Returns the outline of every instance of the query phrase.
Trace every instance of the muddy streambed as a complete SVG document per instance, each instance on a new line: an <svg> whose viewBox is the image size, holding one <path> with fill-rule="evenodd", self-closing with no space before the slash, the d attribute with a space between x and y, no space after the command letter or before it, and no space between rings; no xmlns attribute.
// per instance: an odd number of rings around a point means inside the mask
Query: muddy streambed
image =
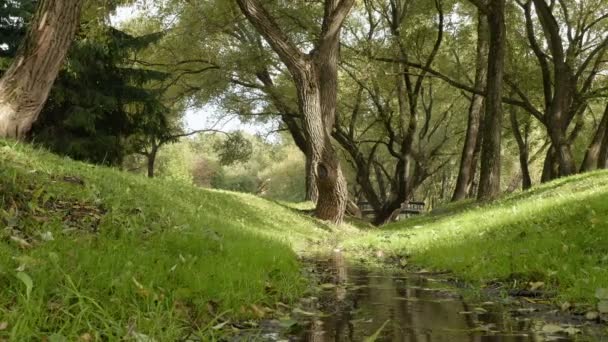
<svg viewBox="0 0 608 342"><path fill-rule="evenodd" d="M312 342L347 341L374 341L434 342L487 341L516 342L533 341L598 341L603 339L584 335L584 326L570 323L557 324L532 318L529 309L511 305L505 306L496 302L466 303L460 292L441 276L428 273L409 273L349 264L340 253L335 253L332 257L311 262L308 270L319 282L320 290L312 296L302 299L300 306L293 310L290 318L265 322L254 340L271 341L308 341Z"/></svg>

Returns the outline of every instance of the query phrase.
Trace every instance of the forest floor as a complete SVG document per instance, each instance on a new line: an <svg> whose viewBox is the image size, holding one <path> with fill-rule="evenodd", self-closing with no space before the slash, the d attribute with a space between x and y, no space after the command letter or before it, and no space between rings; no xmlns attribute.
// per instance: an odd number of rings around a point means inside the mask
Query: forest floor
<svg viewBox="0 0 608 342"><path fill-rule="evenodd" d="M299 256L338 247L353 257L449 271L459 279L480 288L495 287L505 291L517 289L548 294L555 304L587 311L606 300L608 284L608 172L598 172L559 180L524 193L512 194L495 203L479 206L470 202L449 206L428 215L390 225L382 229L327 226L287 205L249 195L202 189L161 180L151 180L112 169L71 161L28 146L0 141L0 278L0 340L109 340L126 339L145 340L149 335L160 341L176 340L189 335L209 340L228 319L243 322L277 314L308 291L311 283L303 275Z"/></svg>

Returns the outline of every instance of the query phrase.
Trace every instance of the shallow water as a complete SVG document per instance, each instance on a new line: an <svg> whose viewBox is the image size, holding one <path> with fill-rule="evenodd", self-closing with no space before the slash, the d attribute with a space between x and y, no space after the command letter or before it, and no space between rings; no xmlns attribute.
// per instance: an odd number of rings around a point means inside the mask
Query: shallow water
<svg viewBox="0 0 608 342"><path fill-rule="evenodd" d="M550 335L540 333L544 323L536 322L524 317L518 317L500 305L495 303L467 304L457 290L442 280L435 280L431 274L410 274L349 265L340 254L336 254L329 260L316 262L311 271L317 273L323 283L324 289L318 297L305 301L305 312L321 312L322 314L307 317L310 323L305 330L291 336L288 340L318 342L333 341L363 341L378 332L377 341L432 342L496 341L507 342L542 341L571 341L566 333L561 332Z"/></svg>

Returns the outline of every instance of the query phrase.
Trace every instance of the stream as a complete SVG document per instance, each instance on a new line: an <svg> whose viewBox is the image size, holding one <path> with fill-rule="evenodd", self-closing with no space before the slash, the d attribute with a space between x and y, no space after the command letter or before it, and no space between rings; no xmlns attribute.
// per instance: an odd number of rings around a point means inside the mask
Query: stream
<svg viewBox="0 0 608 342"><path fill-rule="evenodd" d="M415 274L370 267L350 265L340 253L335 253L332 257L310 263L309 271L319 279L321 290L319 294L302 300L301 309L295 310L293 314L302 327L287 335L270 332L263 334L261 340L322 342L329 341L389 341L422 342L498 341L505 342L543 341L572 341L571 337L580 331L574 327L546 329L555 326L528 318L523 309L508 308L493 302L472 304L464 301L459 291L438 274L436 279L431 273Z"/></svg>

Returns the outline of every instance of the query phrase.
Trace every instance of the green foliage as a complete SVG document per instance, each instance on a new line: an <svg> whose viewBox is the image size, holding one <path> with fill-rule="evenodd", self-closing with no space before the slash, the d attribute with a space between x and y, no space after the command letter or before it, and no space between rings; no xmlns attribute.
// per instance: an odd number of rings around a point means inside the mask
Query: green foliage
<svg viewBox="0 0 608 342"><path fill-rule="evenodd" d="M127 64L131 55L159 39L160 34L152 34L140 37L134 37L112 28L100 27L82 33L74 43L70 51L66 67L60 74L39 119L34 126L31 136L32 140L56 152L76 159L111 165L119 164L126 154L130 153L134 147L129 145L129 137L143 131L166 129L167 125L164 115L166 109L160 102L158 91L145 89L151 81L162 80L166 75L156 71L138 68Z"/></svg>
<svg viewBox="0 0 608 342"><path fill-rule="evenodd" d="M232 133L225 139L218 141L214 144L214 148L217 154L219 161L222 165L228 166L245 162L250 158L253 151L252 143L240 132Z"/></svg>
<svg viewBox="0 0 608 342"><path fill-rule="evenodd" d="M0 222L9 228L0 231L0 316L9 326L0 332L0 338L18 341L52 339L51 335L71 342L88 333L94 340L147 339L170 341L196 337L212 341L216 333L211 327L217 319L245 319L256 317L249 304L269 306L278 301L292 301L300 296L305 287L293 249L302 250L309 240L321 240L328 234L312 221L287 208L250 195L198 189L175 182L147 179L105 168L74 162L28 147L0 142Z"/></svg>
<svg viewBox="0 0 608 342"><path fill-rule="evenodd" d="M204 134L196 138L184 139L179 142L167 145L160 150L156 162L156 177L197 185L201 187L228 190L256 194L276 200L299 202L305 198L305 163L303 154L292 144L284 142L271 143L259 138L239 132L232 132L228 136L221 134ZM144 171L145 160L136 156L130 156L124 164L126 169Z"/></svg>
<svg viewBox="0 0 608 342"><path fill-rule="evenodd" d="M10 64L11 59L16 53L21 41L25 36L28 23L35 9L35 0L23 0L19 1L7 0L0 0L0 76Z"/></svg>

